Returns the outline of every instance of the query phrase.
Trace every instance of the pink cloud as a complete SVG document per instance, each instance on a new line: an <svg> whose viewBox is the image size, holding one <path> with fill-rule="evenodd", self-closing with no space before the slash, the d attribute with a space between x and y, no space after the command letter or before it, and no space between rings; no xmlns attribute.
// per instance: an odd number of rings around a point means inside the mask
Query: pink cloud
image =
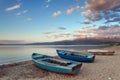
<svg viewBox="0 0 120 80"><path fill-rule="evenodd" d="M86 9L88 9L94 11L102 11L109 10L113 10L119 7L120 7L120 3L119 5L120 1L120 0L88 0L86 3L86 7L85 5Z"/></svg>
<svg viewBox="0 0 120 80"><path fill-rule="evenodd" d="M80 10L80 6L76 6L74 7L73 7L67 10L66 12L67 14L71 14L76 11Z"/></svg>
<svg viewBox="0 0 120 80"><path fill-rule="evenodd" d="M103 38L111 37L119 37L120 35L120 26L118 25L112 25L108 27L106 26L100 26L100 27L96 29L97 28L87 28L86 30L86 28L75 32L74 37L79 38L83 38L87 37L91 38L94 37L92 38L97 37L105 37Z"/></svg>
<svg viewBox="0 0 120 80"><path fill-rule="evenodd" d="M58 12L54 12L52 16L55 17L56 17L62 14L62 12L60 11L56 11Z"/></svg>
<svg viewBox="0 0 120 80"><path fill-rule="evenodd" d="M107 16L108 16L108 14L112 14L111 13L109 13L107 12L112 11L115 15L115 12L119 12L117 11L120 7L120 0L87 0L85 7L86 11L82 13L83 16L90 20L94 21L101 20L101 19L106 17ZM111 19L115 17L110 16ZM107 14L106 16L106 11L107 13Z"/></svg>
<svg viewBox="0 0 120 80"><path fill-rule="evenodd" d="M53 35L55 38L67 37L69 37L73 34L66 32L65 33Z"/></svg>
<svg viewBox="0 0 120 80"><path fill-rule="evenodd" d="M6 11L10 11L15 10L20 8L22 6L19 4L12 6L5 9Z"/></svg>

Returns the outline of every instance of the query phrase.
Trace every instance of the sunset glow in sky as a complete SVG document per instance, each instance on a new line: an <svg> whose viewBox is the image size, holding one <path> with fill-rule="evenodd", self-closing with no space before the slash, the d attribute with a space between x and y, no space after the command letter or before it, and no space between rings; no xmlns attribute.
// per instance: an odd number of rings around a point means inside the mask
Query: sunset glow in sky
<svg viewBox="0 0 120 80"><path fill-rule="evenodd" d="M86 38L99 38L110 37L108 38L120 37L120 0L0 0L0 43L15 43L44 42L48 42L66 40L70 40Z"/></svg>

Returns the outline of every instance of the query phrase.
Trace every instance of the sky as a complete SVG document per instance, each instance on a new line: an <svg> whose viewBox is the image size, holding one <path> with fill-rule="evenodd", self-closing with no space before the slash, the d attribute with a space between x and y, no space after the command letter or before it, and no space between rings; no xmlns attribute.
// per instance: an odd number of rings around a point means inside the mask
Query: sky
<svg viewBox="0 0 120 80"><path fill-rule="evenodd" d="M93 39L100 38L108 38L110 39L115 38L120 39L120 0L0 0L0 43L22 43L41 42L49 42L67 40L81 39L88 38L95 38Z"/></svg>

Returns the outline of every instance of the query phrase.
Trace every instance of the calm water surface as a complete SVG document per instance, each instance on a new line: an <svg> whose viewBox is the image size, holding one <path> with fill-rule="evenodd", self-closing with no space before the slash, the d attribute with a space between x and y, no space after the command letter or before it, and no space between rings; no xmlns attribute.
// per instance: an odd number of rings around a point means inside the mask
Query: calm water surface
<svg viewBox="0 0 120 80"><path fill-rule="evenodd" d="M56 45L58 46L52 45L44 45L40 46L36 45L33 46L33 45L29 46L0 46L0 64L5 64L18 62L22 61L31 60L31 55L33 52L40 53L52 56L57 56L56 51L56 49L62 49L73 50L77 50L77 51L89 49L95 48L99 48L108 47L105 45Z"/></svg>

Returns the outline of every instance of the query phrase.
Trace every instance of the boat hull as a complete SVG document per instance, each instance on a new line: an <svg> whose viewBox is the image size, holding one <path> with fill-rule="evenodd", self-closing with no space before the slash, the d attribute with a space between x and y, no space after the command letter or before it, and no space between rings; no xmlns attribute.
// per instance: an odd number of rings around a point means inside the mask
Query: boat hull
<svg viewBox="0 0 120 80"><path fill-rule="evenodd" d="M36 66L42 69L43 69L54 72L61 73L73 74L77 74L80 70L80 67L83 65L81 63L77 63L79 66L77 68L73 70L73 68L71 67L66 67L68 66L64 67L66 66L61 66L54 64L49 63L39 62L33 58L32 59L32 60ZM48 58L50 58L49 56Z"/></svg>
<svg viewBox="0 0 120 80"><path fill-rule="evenodd" d="M62 58L76 61L83 62L94 62L95 58L95 55L92 55L92 54L86 57L82 56L78 56L70 55L66 55L66 53L64 52L61 53L60 50L57 50L58 55ZM79 54L79 53L78 52L78 54Z"/></svg>
<svg viewBox="0 0 120 80"><path fill-rule="evenodd" d="M91 50L93 49L87 51L95 55L114 55L115 51L102 50L96 49Z"/></svg>

